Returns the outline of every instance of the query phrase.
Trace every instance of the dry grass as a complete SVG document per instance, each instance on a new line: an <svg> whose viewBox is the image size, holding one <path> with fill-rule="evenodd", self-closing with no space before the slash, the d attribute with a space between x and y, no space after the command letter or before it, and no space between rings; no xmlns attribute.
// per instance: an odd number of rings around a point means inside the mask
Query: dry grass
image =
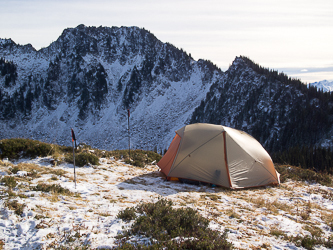
<svg viewBox="0 0 333 250"><path fill-rule="evenodd" d="M327 199L331 201L333 201L333 192L331 191L318 188L312 191L315 193L320 194L321 194L323 198Z"/></svg>
<svg viewBox="0 0 333 250"><path fill-rule="evenodd" d="M329 226L332 231L333 231L333 213L331 212L327 212L323 211L322 213L321 211L321 218L325 224Z"/></svg>
<svg viewBox="0 0 333 250"><path fill-rule="evenodd" d="M57 193L52 193L52 194L46 197L49 201L53 202L57 202L60 201L59 194Z"/></svg>
<svg viewBox="0 0 333 250"><path fill-rule="evenodd" d="M13 164L7 161L4 161L0 160L0 166L7 167L13 166L11 165Z"/></svg>
<svg viewBox="0 0 333 250"><path fill-rule="evenodd" d="M286 236L285 232L280 229L280 227L275 225L276 226L272 226L270 229L270 235L272 235L278 238L281 236L283 237Z"/></svg>
<svg viewBox="0 0 333 250"><path fill-rule="evenodd" d="M230 209L226 211L226 214L229 218L234 219L232 218L239 219L240 219L241 216L237 213L236 212L234 209Z"/></svg>
<svg viewBox="0 0 333 250"><path fill-rule="evenodd" d="M57 169L47 168L48 174L52 174L56 176L62 176L64 177L67 172L61 169Z"/></svg>
<svg viewBox="0 0 333 250"><path fill-rule="evenodd" d="M273 201L268 200L261 197L257 198L247 198L243 199L246 200L254 204L255 204L256 207L261 208L265 208L271 212L275 214L277 214L279 211L280 210L290 213L293 208L293 207L285 203L280 202L276 199Z"/></svg>
<svg viewBox="0 0 333 250"><path fill-rule="evenodd" d="M3 250L5 246L5 241L1 239L0 242L0 250Z"/></svg>
<svg viewBox="0 0 333 250"><path fill-rule="evenodd" d="M220 198L218 195L214 194L204 194L206 195L201 195L201 197L204 196L202 197L207 197L211 199L209 200L216 201L214 202L218 201L219 197Z"/></svg>
<svg viewBox="0 0 333 250"><path fill-rule="evenodd" d="M323 236L323 232L322 229L321 229L318 227L313 225L309 226L310 225L305 225L304 224L303 229L309 232L312 236L312 237L321 238Z"/></svg>
<svg viewBox="0 0 333 250"><path fill-rule="evenodd" d="M94 213L96 214L103 217L107 217L112 216L109 212L96 212L98 213Z"/></svg>
<svg viewBox="0 0 333 250"><path fill-rule="evenodd" d="M52 176L50 180L52 181L56 181L59 180L57 176L53 175Z"/></svg>
<svg viewBox="0 0 333 250"><path fill-rule="evenodd" d="M4 203L5 207L6 207L11 210L14 210L15 214L19 215L20 216L21 216L26 205L27 204L22 204L20 203L16 200L9 200Z"/></svg>
<svg viewBox="0 0 333 250"><path fill-rule="evenodd" d="M293 210L293 213L299 217L301 217L302 220L305 221L311 218L311 214L312 210L311 211L312 205L312 203L310 201L306 202L296 200L295 202L295 206Z"/></svg>
<svg viewBox="0 0 333 250"><path fill-rule="evenodd" d="M26 180L26 178L33 178L33 179L41 177L41 175L47 174L51 174L55 176L65 176L65 175L67 172L61 169L56 169L48 167L42 166L32 163L20 163L14 166L11 166L11 168L9 168L9 172L13 172L17 173L19 171L25 171L27 172L27 176L25 177L20 177L21 180Z"/></svg>

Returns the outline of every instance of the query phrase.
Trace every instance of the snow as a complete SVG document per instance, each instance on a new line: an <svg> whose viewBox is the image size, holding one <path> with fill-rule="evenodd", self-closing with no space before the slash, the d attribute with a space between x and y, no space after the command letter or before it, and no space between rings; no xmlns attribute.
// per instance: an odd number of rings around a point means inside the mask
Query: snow
<svg viewBox="0 0 333 250"><path fill-rule="evenodd" d="M317 87L319 89L323 90L323 92L332 92L333 90L333 81L324 80L322 81L311 83L309 85Z"/></svg>
<svg viewBox="0 0 333 250"><path fill-rule="evenodd" d="M210 220L210 228L220 231L228 230L228 239L238 249L247 249L269 245L273 249L303 249L281 238L271 234L271 230L279 230L288 236L311 235L306 229L306 225L311 225L320 229L324 238L332 237L332 231L322 219L324 214L332 217L333 209L333 200L323 196L326 191L332 197L333 192L332 188L321 185L290 181L282 184L278 187L268 187L233 191L216 187L191 185L165 181L155 165L149 165L143 168L137 168L111 158L101 158L99 166L87 166L80 168L76 168L77 178L77 186L76 190L73 180L73 165L67 163L51 167L50 158L37 158L13 163L7 161L0 164L0 176L8 175L9 166L29 163L45 169L45 173L38 177L28 181L27 172L20 171L15 175L21 179L13 192L21 195L10 199L26 205L21 216L17 215L5 205L7 198L1 198L0 203L0 240L4 241L6 249L27 249L40 248L44 249L64 243L67 238L77 233L81 234L79 238L75 238L78 244L90 244L90 248L110 248L115 246L115 236L131 226L132 221L127 223L115 217L119 212L128 207L132 207L142 202L155 202L160 198L172 200L175 207L191 207ZM34 186L39 183L58 184L77 194L73 196L57 195L33 190L27 186ZM306 219L301 219L300 212L305 210L310 201L311 209L310 217ZM63 170L65 174L52 179L55 175L47 172L52 170ZM7 187L0 185L0 192L3 197ZM270 208L271 204L281 204L275 209ZM325 249L322 245L318 249Z"/></svg>
<svg viewBox="0 0 333 250"><path fill-rule="evenodd" d="M46 48L36 51L13 43L13 50L0 47L0 56L16 64L18 77L14 87L2 89L3 93L12 97L27 80L31 75L31 86L33 90L36 85L42 86L42 82L47 80L50 63L59 57L60 73L59 79L54 82L59 85L57 91L61 92L54 110L47 110L41 101L37 100L33 103L33 109L28 119L19 116L12 120L0 124L1 130L7 133L0 134L1 138L21 137L28 138L65 145L70 145L68 128L74 128L78 139L82 142L88 142L91 146L110 150L116 148L120 149L128 147L127 128L127 108L123 104L124 91L129 82L132 70L136 67L139 71L143 66L146 59L145 49L150 43L149 33L141 37L136 28L108 28L103 31L99 30L93 32L87 31L87 40L81 42L89 43L95 39L98 47L98 53L88 53L82 54L82 61L74 60L72 56L78 57L75 46L75 29L67 29L56 41ZM174 131L185 125L189 120L194 110L205 97L212 83L220 79L222 72L215 70L211 80L205 80L205 74L209 73L203 62L191 60L191 68L181 69L185 62L177 57L184 57L183 52L179 51L174 55L167 51L172 47L152 37L156 40L151 46L151 51L156 51L156 57L152 58L155 69L158 65L159 60L163 61L168 54L172 62L164 74L156 73L153 68L151 72L153 80L142 85L138 94L138 99L130 106L131 114L130 120L131 130L131 147L152 150L156 145L160 151L166 149L174 136ZM107 75L108 95L100 110L91 109L87 119L83 121L78 119L79 109L78 104L80 95L71 100L66 91L68 83L76 73L77 79L82 80L85 73L100 64L103 66ZM140 51L126 56L126 60L121 59L123 43L139 47ZM106 37L111 39L116 51L111 54L109 47L105 45ZM124 84L122 91L116 90L119 80ZM135 42L128 40L132 33L139 38ZM75 66L78 61L81 72L77 72ZM2 44L7 41L1 40Z"/></svg>

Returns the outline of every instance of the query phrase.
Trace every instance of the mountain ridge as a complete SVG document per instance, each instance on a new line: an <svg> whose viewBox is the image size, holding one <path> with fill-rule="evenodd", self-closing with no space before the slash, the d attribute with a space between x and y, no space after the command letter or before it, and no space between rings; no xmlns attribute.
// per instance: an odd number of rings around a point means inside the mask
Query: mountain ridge
<svg viewBox="0 0 333 250"><path fill-rule="evenodd" d="M110 46L103 50L103 44L96 42L92 37L76 39L67 38L74 34L78 37L85 37L83 30L91 29L95 31L100 28L89 28L82 26L72 29L66 29L60 37L47 48L27 53L16 50L16 53L8 54L8 46L2 48L0 56L13 61L18 65L19 76L16 81L21 83L16 85L14 78L10 87L1 91L6 94L2 99L3 118L2 127L13 136L27 136L39 139L51 132L50 138L58 138L59 134L65 134L69 127L77 128L79 137L83 141L88 141L94 145L99 141L106 138L101 136L99 140L90 139L87 135L92 127L106 131L119 142L119 147L125 147L127 143L126 117L125 112L127 108L131 108L131 130L133 134L139 132L138 123L146 123L144 110L155 102L158 107L159 103L155 97L163 98L164 94L168 89L175 96L181 96L183 91L176 91L185 89L197 82L201 82L198 88L206 88L205 83L208 79L213 77L209 69L204 69L207 62L202 60L197 63L184 52L169 44L164 44L146 31L135 28L105 28L109 32L105 36L113 42L125 44L124 46L110 52ZM27 97L30 92L34 95L33 106L35 115L31 116L29 110L22 110L29 105L17 103L9 92L16 92L17 96ZM13 120L18 109L26 114L20 117L27 121L27 128L20 126L18 121L5 121L9 118ZM130 43L123 37L126 30L126 37L136 36L132 32L138 31L146 36L141 37L141 43ZM29 67L22 66L22 61L31 61L40 66L31 76L25 72L31 72ZM162 119L167 115L165 111L156 110L154 114ZM187 98L193 101L200 93L192 93ZM169 96L166 100L169 104L169 110L173 110L172 101ZM54 132L52 128L62 126L62 131ZM149 51L144 57L139 53L145 49ZM94 56L96 48L100 49L99 56ZM56 142L65 143L65 136ZM174 57L178 57L182 59L178 64ZM149 144L140 147L152 147L154 143ZM152 116L150 124L155 124L155 120ZM175 109L172 116L179 116ZM115 30L116 35L107 36ZM30 77L32 82L23 82ZM28 130L28 133L20 133L21 130ZM139 104L140 113L135 112ZM113 131L109 132L109 126L113 127ZM22 107L15 110L10 107ZM193 108L195 104L187 104ZM150 97L143 99L143 95ZM37 63L34 58L40 59ZM117 37L117 32L122 34ZM108 116L114 116L108 120ZM155 94L150 96L151 91ZM205 72L202 76L200 72ZM105 86L101 90L100 86ZM48 65L46 57L49 61Z"/></svg>
<svg viewBox="0 0 333 250"><path fill-rule="evenodd" d="M314 82L309 84L310 86L314 86L323 91L324 92L332 92L333 90L333 81L323 80L322 81Z"/></svg>
<svg viewBox="0 0 333 250"><path fill-rule="evenodd" d="M6 58L1 61L0 90L0 129L0 138L17 137L27 137L66 145L70 144L70 128L75 128L78 140L100 148L111 149L128 147L127 108L131 111L130 124L131 147L146 149L166 149L174 136L174 131L189 123L198 122L216 123L241 129L249 133L262 143L267 150L272 151L282 150L300 143L329 146L333 135L330 123L332 114L332 97L287 76L272 70L265 69L245 57L237 57L225 73L208 60L195 60L186 52L168 43L163 43L147 30L134 27L88 27L81 24L75 28L66 28L55 42L37 51L30 45L17 45L10 39L0 39L0 58ZM297 113L306 113L302 118ZM304 136L301 131L310 135Z"/></svg>

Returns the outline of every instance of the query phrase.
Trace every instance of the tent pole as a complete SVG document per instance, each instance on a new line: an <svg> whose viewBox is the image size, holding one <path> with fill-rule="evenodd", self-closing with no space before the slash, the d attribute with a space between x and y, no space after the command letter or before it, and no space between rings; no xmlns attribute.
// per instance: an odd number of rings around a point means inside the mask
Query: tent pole
<svg viewBox="0 0 333 250"><path fill-rule="evenodd" d="M71 129L72 140L73 150L73 158L74 172L74 176L75 188L76 190L76 178L75 163L75 151L76 141L75 134L73 129Z"/></svg>
<svg viewBox="0 0 333 250"><path fill-rule="evenodd" d="M75 153L74 140L73 142L73 159L74 163L73 161L74 169L74 176L75 188L76 190L76 179L75 164Z"/></svg>
<svg viewBox="0 0 333 250"><path fill-rule="evenodd" d="M129 155L129 160L130 158L130 125L129 121L130 115L130 111L131 110L127 109L128 113L128 141Z"/></svg>
<svg viewBox="0 0 333 250"><path fill-rule="evenodd" d="M232 183L231 181L229 169L227 157L227 152L226 137L226 131L223 131L223 135L224 147L224 157L226 169L228 177L229 185L231 189L232 187Z"/></svg>

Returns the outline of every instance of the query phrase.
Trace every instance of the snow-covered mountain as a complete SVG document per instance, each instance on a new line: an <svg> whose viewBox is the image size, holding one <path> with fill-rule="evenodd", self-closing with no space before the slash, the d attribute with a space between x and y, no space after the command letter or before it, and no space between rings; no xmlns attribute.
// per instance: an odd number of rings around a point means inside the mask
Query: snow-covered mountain
<svg viewBox="0 0 333 250"><path fill-rule="evenodd" d="M10 74L2 74L1 85L1 108L2 112L1 137L28 137L67 144L70 140L70 127L75 128L79 141L84 141L92 145L107 148L127 148L127 109L130 109L131 144L135 147L144 148L151 148L155 145L167 147L168 139L172 138L175 130L182 126L205 95L212 83L222 76L222 72L209 62L201 60L195 61L186 53L169 44L164 44L148 31L134 27L109 28L105 27L86 27L81 25L73 29L66 29L60 37L48 47L37 51L30 46L20 46L9 40L2 40L0 44L0 56L13 64L12 68L16 75L9 80ZM4 61L1 65L12 65Z"/></svg>
<svg viewBox="0 0 333 250"><path fill-rule="evenodd" d="M191 122L208 122L221 124L245 130L254 136L270 150L281 150L299 143L310 144L321 144L332 141L330 115L333 109L332 98L324 100L320 94L297 81L292 81L285 75L264 69L244 57L237 57L228 70L223 72L209 61L203 60L196 61L187 53L168 43L163 43L147 30L134 27L88 27L81 25L66 29L57 40L47 47L37 51L30 45L19 45L9 39L0 39L0 132L0 138L23 137L67 145L71 143L70 128L74 128L78 140L99 148L111 149L128 148L127 109L130 110L131 148L152 149L157 146L158 150L167 148L174 135L174 131Z"/></svg>
<svg viewBox="0 0 333 250"><path fill-rule="evenodd" d="M331 146L332 137L331 124L333 111L332 107L333 95L326 96L313 87L308 87L298 80L292 79L282 73L266 69L261 67L245 57L237 58L219 81L213 84L206 97L196 109L189 123L202 122L206 122L218 124L222 124L240 129L248 132L262 143L266 149L271 152L282 151L291 147L307 145L314 145Z"/></svg>
<svg viewBox="0 0 333 250"><path fill-rule="evenodd" d="M333 81L324 80L322 81L311 83L308 85L316 87L319 89L323 90L325 92L332 92L333 90Z"/></svg>

